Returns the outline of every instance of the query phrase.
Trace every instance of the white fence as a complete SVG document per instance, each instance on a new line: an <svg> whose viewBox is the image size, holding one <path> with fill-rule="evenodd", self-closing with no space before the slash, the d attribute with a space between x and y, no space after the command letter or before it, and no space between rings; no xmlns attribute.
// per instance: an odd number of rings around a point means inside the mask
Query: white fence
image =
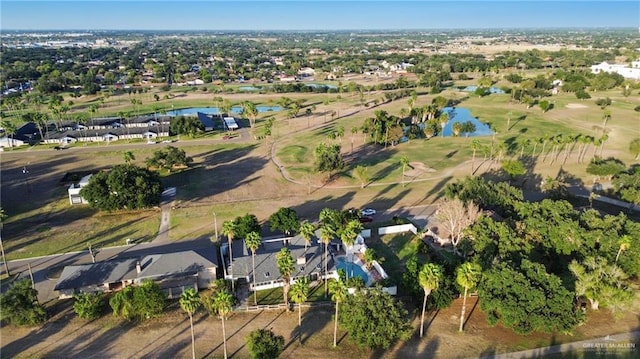
<svg viewBox="0 0 640 359"><path fill-rule="evenodd" d="M371 264L378 272L382 277L384 279L388 278L388 276L384 269L382 268L378 262L374 260Z"/></svg>
<svg viewBox="0 0 640 359"><path fill-rule="evenodd" d="M380 235L398 233L408 232L409 231L413 233L413 234L417 234L417 229L414 225L410 223L410 224L397 225L393 226L383 227L378 228L378 234Z"/></svg>

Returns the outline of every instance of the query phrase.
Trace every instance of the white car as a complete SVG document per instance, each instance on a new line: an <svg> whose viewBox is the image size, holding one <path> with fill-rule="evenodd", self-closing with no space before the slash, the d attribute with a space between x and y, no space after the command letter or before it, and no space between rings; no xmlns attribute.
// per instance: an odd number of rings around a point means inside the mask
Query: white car
<svg viewBox="0 0 640 359"><path fill-rule="evenodd" d="M361 212L363 216L372 216L376 214L376 210L371 208L366 208L361 211Z"/></svg>

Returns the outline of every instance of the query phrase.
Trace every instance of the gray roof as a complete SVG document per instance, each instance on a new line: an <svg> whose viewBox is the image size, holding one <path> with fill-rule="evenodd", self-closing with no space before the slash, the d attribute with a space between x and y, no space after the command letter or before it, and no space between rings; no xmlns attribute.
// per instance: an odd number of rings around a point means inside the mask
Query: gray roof
<svg viewBox="0 0 640 359"><path fill-rule="evenodd" d="M288 247L296 264L296 270L292 276L297 277L308 275L315 273L322 273L324 270L324 245L315 237L311 238L311 243L305 253L305 242L301 235L288 238L289 242ZM256 283L279 280L281 277L277 264L276 255L285 245L284 239L265 241L256 251L255 259L256 271ZM244 241L236 241L234 247L242 247L241 250L233 250L234 254L233 263L230 274L235 278L242 277L247 277L253 280L252 271L253 272L251 252L247 250ZM328 270L333 270L334 265L331 254L329 255ZM298 264L298 259L304 258L304 264Z"/></svg>
<svg viewBox="0 0 640 359"><path fill-rule="evenodd" d="M81 265L77 265L67 266L63 269L62 273L54 290L76 289L94 285L100 285L106 283L113 283L136 278L136 264L138 260L134 258L122 260L114 260Z"/></svg>
<svg viewBox="0 0 640 359"><path fill-rule="evenodd" d="M216 264L193 251L189 251L147 256L142 259L141 264L141 271L137 278L145 278L171 276L177 274L195 274L204 269L218 266Z"/></svg>
<svg viewBox="0 0 640 359"><path fill-rule="evenodd" d="M217 267L215 260L211 260L192 250L179 252L144 256L141 260L137 258L132 258L99 262L90 264L66 266L63 271L54 290L78 289L90 286L119 282L127 280L164 277L189 274L195 274L206 268ZM141 272L137 273L136 265L139 261L141 266Z"/></svg>

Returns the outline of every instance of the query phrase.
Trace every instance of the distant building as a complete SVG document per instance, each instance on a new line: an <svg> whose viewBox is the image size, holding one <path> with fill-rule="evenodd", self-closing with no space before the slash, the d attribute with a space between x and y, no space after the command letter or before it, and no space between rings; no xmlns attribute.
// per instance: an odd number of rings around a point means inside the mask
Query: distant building
<svg viewBox="0 0 640 359"><path fill-rule="evenodd" d="M610 64L606 62L591 66L591 72L595 74L602 72L613 73L617 73L626 78L637 80L640 80L640 61L635 61L631 63L631 66L619 64Z"/></svg>

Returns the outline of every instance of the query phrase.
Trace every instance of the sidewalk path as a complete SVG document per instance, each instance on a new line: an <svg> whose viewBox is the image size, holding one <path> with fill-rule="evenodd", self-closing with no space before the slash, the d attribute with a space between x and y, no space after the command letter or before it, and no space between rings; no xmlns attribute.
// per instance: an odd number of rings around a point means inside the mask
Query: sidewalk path
<svg viewBox="0 0 640 359"><path fill-rule="evenodd" d="M169 242L170 216L171 208L173 199L176 193L176 187L171 187L164 190L162 194L161 205L161 220L157 237L154 239L153 243L165 242Z"/></svg>

